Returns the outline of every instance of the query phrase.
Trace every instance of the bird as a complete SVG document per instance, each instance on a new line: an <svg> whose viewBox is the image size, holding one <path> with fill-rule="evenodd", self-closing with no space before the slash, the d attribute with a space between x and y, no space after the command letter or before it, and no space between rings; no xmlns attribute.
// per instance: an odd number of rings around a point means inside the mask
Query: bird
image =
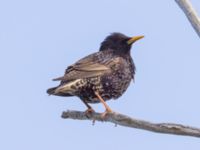
<svg viewBox="0 0 200 150"><path fill-rule="evenodd" d="M91 54L79 60L73 64L68 66L63 76L53 79L53 81L60 81L60 84L58 86L48 89L47 92L50 95L60 96L67 97L76 96L86 105L87 109L85 112L88 113L95 112L90 104L101 103L105 106L105 112L101 113L103 118L109 113L113 112L112 110L106 103L107 100L116 99L123 95L129 86L135 75L136 69L134 62L131 56L131 52L132 44L144 37L143 35L130 37L118 32L114 32L106 37L100 45L99 51Z"/></svg>

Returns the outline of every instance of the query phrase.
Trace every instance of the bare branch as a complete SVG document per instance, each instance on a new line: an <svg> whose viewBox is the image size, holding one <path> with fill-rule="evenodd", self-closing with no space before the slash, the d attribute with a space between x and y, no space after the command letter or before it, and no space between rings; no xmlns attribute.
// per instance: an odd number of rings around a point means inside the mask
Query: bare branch
<svg viewBox="0 0 200 150"><path fill-rule="evenodd" d="M171 123L153 123L146 121L133 118L130 117L119 113L114 112L112 113L108 113L105 119L103 120L101 116L101 113L92 113L92 114L88 116L85 112L69 110L67 111L62 113L62 118L67 119L85 120L89 120L102 121L111 122L118 125L134 128L142 129L154 132L169 134L182 135L187 136L200 137L200 128L196 128L179 124Z"/></svg>
<svg viewBox="0 0 200 150"><path fill-rule="evenodd" d="M179 6L183 11L187 17L193 27L200 38L200 19L197 14L195 10L192 6L192 5L189 0L175 0Z"/></svg>

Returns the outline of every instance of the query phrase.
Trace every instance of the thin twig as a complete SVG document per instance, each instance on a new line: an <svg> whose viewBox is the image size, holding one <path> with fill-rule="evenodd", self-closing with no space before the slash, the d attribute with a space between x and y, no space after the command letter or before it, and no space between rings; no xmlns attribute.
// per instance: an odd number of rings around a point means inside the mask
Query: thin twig
<svg viewBox="0 0 200 150"><path fill-rule="evenodd" d="M102 121L111 122L118 125L134 128L142 129L154 132L169 134L182 135L187 136L200 137L200 128L197 128L183 125L179 124L171 123L153 123L146 121L133 118L130 117L116 112L110 113L107 114L105 119L102 119L101 114L102 113L96 113L96 112L89 115L84 112L80 111L69 110L67 111L62 113L62 118L67 119L85 120L89 120Z"/></svg>
<svg viewBox="0 0 200 150"><path fill-rule="evenodd" d="M187 17L189 21L195 30L199 37L200 37L200 18L199 18L197 13L193 7L190 1L188 0L175 0L179 6L183 11Z"/></svg>

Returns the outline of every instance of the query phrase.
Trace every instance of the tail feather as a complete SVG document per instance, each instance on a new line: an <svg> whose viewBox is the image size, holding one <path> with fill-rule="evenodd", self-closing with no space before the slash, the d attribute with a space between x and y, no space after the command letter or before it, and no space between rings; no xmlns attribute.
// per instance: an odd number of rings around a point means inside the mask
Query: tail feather
<svg viewBox="0 0 200 150"><path fill-rule="evenodd" d="M52 79L54 81L58 81L63 80L64 77L60 77Z"/></svg>
<svg viewBox="0 0 200 150"><path fill-rule="evenodd" d="M57 87L52 87L54 88L49 88L47 91L47 92L49 95L53 95L54 94Z"/></svg>
<svg viewBox="0 0 200 150"><path fill-rule="evenodd" d="M70 96L74 96L72 95L67 93L55 92L58 87L55 87L47 89L47 91L46 92L50 95L62 96L66 97Z"/></svg>

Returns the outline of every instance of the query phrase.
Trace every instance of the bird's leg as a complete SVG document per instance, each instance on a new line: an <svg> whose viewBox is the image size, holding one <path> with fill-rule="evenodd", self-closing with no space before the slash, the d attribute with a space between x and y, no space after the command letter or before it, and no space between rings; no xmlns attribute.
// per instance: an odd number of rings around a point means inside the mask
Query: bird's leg
<svg viewBox="0 0 200 150"><path fill-rule="evenodd" d="M84 104L85 104L88 109L85 111L86 115L90 114L94 112L95 112L91 106L86 102L83 100L82 100Z"/></svg>
<svg viewBox="0 0 200 150"><path fill-rule="evenodd" d="M95 92L95 94L103 105L104 105L105 109L106 109L104 113L101 114L102 119L105 119L105 117L107 113L111 113L112 112L111 108L110 108L99 94L98 92Z"/></svg>
<svg viewBox="0 0 200 150"><path fill-rule="evenodd" d="M93 108L86 102L83 100L82 99L83 102L86 106L88 108L85 112L85 113L87 117L91 117L91 114L95 112ZM95 120L92 120L92 125L96 124L95 123Z"/></svg>

